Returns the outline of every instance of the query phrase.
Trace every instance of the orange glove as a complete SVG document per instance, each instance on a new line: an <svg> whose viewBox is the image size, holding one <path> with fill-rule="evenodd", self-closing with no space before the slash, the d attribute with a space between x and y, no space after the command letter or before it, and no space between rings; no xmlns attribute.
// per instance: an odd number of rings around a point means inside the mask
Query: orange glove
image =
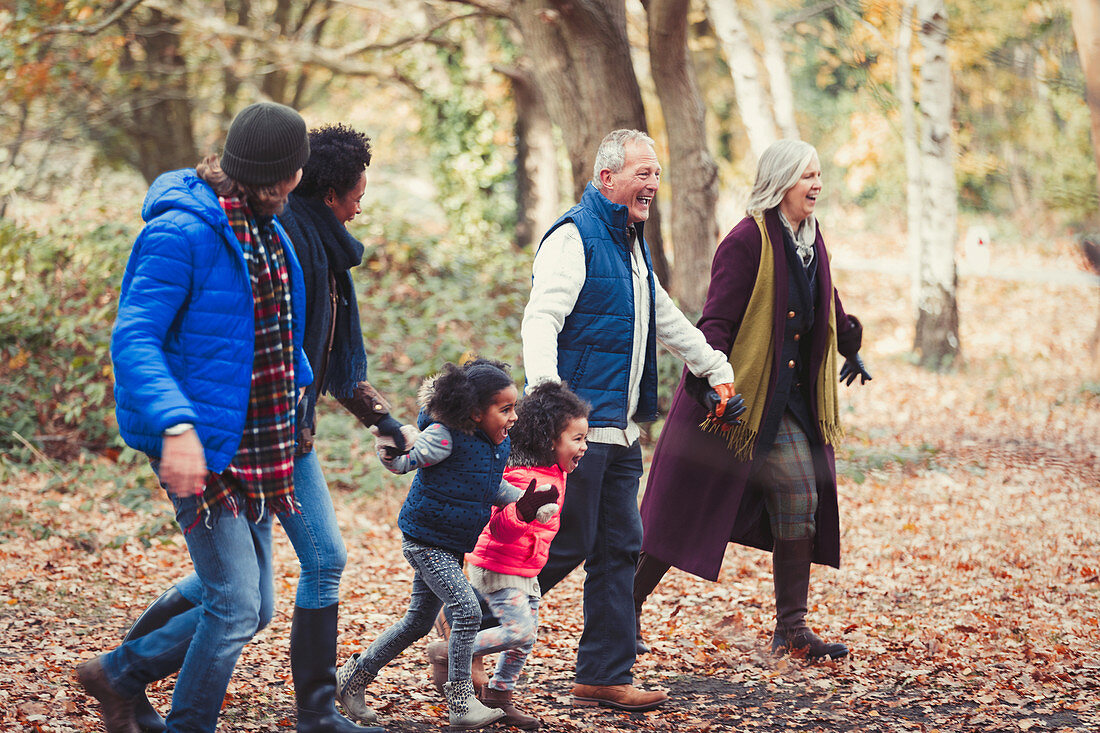
<svg viewBox="0 0 1100 733"><path fill-rule="evenodd" d="M747 410L743 397L737 394L735 385L731 383L724 383L715 386L706 395L705 399L710 412L718 422L729 424L736 422L740 415Z"/></svg>

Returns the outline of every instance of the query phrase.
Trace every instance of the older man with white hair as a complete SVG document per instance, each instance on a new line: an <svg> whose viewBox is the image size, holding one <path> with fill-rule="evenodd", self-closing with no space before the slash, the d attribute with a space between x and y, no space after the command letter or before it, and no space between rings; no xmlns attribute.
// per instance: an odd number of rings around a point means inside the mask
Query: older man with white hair
<svg viewBox="0 0 1100 733"><path fill-rule="evenodd" d="M607 134L597 152L592 178L579 203L563 215L544 236L534 260L532 290L522 323L524 364L528 383L562 380L592 405L588 451L569 480L569 500L563 504L561 529L550 548L549 560L538 579L544 593L584 562L584 626L578 651L573 704L598 705L633 711L654 709L668 699L666 692L635 689L631 669L636 658L636 624L632 595L633 576L643 533L636 499L642 470L638 423L655 420L657 412L656 342L660 342L711 386L712 414L731 421L745 408L733 385L734 375L725 355L708 345L703 334L684 317L655 277L642 230L659 186L661 170L652 139L640 131L623 129Z"/></svg>

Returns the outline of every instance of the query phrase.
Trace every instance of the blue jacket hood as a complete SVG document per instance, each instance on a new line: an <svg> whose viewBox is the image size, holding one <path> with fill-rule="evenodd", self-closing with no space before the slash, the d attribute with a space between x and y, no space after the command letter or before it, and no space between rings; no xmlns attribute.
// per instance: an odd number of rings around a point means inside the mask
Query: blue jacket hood
<svg viewBox="0 0 1100 733"><path fill-rule="evenodd" d="M141 214L144 221L149 222L155 218L173 209L187 211L199 217L216 231L222 229L226 224L224 212L213 189L197 175L195 169L180 169L165 173L157 177L149 188L144 200Z"/></svg>

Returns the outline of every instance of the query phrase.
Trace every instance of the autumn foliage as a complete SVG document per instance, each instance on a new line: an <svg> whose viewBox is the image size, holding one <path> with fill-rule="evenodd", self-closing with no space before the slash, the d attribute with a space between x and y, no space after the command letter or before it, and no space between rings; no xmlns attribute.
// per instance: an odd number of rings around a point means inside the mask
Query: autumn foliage
<svg viewBox="0 0 1100 733"><path fill-rule="evenodd" d="M966 363L953 374L929 374L906 360L913 319L898 294L906 286L902 277L840 270L837 279L850 310L862 316L868 333L864 354L875 381L841 391L848 435L839 451L843 568L813 570L809 620L823 635L842 640L854 650L850 660L820 664L771 657L766 651L772 620L770 561L764 553L731 546L718 584L672 571L647 605L643 622L652 651L634 666L639 685L668 687L674 699L660 711L636 715L569 706L575 648L581 629L581 574L577 572L545 598L539 639L517 699L552 731L631 730L1085 731L1100 727L1100 367L1084 347L1096 318L1093 286L969 279L959 286ZM0 503L0 628L5 663L0 669L0 729L60 732L101 730L94 708L74 684L71 668L80 660L115 646L142 608L190 567L169 507L142 469L128 479L125 467L102 460L7 470ZM337 482L334 500L350 554L342 588L340 658L349 656L403 612L412 575L401 555L395 518L405 491L401 484L367 494ZM294 707L287 652L297 565L290 545L276 528L277 618L246 648L230 686L221 728L228 731L293 731ZM423 641L398 658L370 688L389 731L435 731L445 728L444 702L430 686ZM1007 247L998 253L1000 264L1074 269L1069 242L1040 257ZM172 688L171 679L150 688L155 704L166 711ZM334 474L346 456L321 455ZM848 255L868 255L858 245L836 245ZM363 439L356 460L373 461Z"/></svg>

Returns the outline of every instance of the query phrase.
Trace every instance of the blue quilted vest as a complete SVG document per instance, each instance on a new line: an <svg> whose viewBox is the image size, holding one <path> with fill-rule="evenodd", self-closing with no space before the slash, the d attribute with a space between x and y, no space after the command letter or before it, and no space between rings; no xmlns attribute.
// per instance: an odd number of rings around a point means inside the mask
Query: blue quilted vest
<svg viewBox="0 0 1100 733"><path fill-rule="evenodd" d="M452 454L438 464L418 469L399 515L398 525L405 536L418 543L461 553L472 552L482 531L490 519L492 503L499 490L510 449L510 439L506 438L500 445L494 445L480 429L471 435L452 429ZM421 431L433 422L424 410L420 412L417 423Z"/></svg>
<svg viewBox="0 0 1100 733"><path fill-rule="evenodd" d="M565 321L557 342L558 376L593 407L588 422L593 427L626 428L630 366L635 315L630 246L628 235L628 208L611 202L589 182L580 202L564 214L547 232L547 236L564 223L573 222L580 232L586 260L586 280L572 311ZM647 271L650 294L649 325L640 389L639 403L633 419L639 422L653 421L657 414L657 383L654 273L647 246L642 235L642 222L636 227Z"/></svg>

